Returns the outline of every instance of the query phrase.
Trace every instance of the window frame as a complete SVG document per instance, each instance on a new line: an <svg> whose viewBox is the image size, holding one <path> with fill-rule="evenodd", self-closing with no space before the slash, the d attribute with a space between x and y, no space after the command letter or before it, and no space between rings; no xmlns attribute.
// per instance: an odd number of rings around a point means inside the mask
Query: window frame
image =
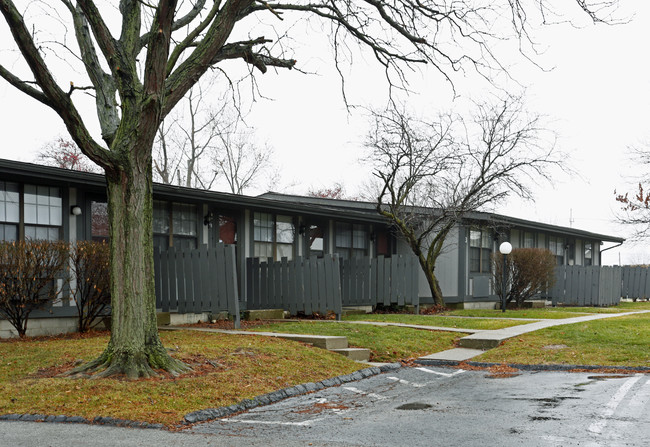
<svg viewBox="0 0 650 447"><path fill-rule="evenodd" d="M262 211L253 211L251 222L253 239L252 250L253 257L260 258L271 258L276 261L286 258L292 261L296 255L296 243L297 239L296 234L296 221L295 217L288 215L271 213ZM290 234L290 238L285 236Z"/></svg>
<svg viewBox="0 0 650 447"><path fill-rule="evenodd" d="M0 183L0 194L2 198L0 205L3 209L2 218L0 222L1 231L0 240L10 241L15 240L36 239L53 241L64 239L66 222L64 210L68 204L64 192L66 187L50 184L24 183L2 179ZM17 217L8 217L8 206L11 202L12 215L15 215L17 205ZM17 200L6 201L9 193L17 196ZM7 229L13 227L13 236L7 239ZM27 215L28 210L33 210L33 215ZM7 185L12 185L11 191L8 190Z"/></svg>
<svg viewBox="0 0 650 447"><path fill-rule="evenodd" d="M334 247L335 253L339 255L342 259L361 258L369 256L370 250L370 230L368 225L348 222L337 221L335 224Z"/></svg>
<svg viewBox="0 0 650 447"><path fill-rule="evenodd" d="M199 245L199 238L201 233L199 225L200 220L198 215L200 206L194 203L185 203L155 199L153 203L152 220L152 229L154 245L165 249L170 247L196 249ZM184 229L177 231L174 227L179 225L182 227L187 222L194 225L193 234L186 234ZM187 209L192 219L183 219L183 209ZM180 214L180 217L176 218L176 214Z"/></svg>
<svg viewBox="0 0 650 447"><path fill-rule="evenodd" d="M469 229L468 246L468 269L470 274L490 274L492 271L492 255L494 251L493 232L486 228L473 227ZM472 233L478 233L478 238L473 237ZM478 240L478 246L473 244L474 240Z"/></svg>

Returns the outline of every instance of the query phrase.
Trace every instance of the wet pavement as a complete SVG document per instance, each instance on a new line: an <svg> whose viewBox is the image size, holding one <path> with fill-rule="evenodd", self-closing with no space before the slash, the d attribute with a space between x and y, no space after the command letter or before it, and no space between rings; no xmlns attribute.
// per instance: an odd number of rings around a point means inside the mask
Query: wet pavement
<svg viewBox="0 0 650 447"><path fill-rule="evenodd" d="M117 445L128 447L171 445L176 447L195 446L418 446L646 446L650 437L650 374L620 374L572 373L555 371L527 372L506 370L495 373L429 366L399 368L374 376L286 399L226 418L197 424L179 433L149 429L135 429L79 424L36 423L0 421L0 446L23 447L37 445L53 447L74 446L107 447Z"/></svg>
<svg viewBox="0 0 650 447"><path fill-rule="evenodd" d="M488 372L428 367L401 369L352 383L289 399L225 419L195 426L191 432L213 435L274 440L333 442L346 445L387 446L402 445L425 446L442 445L483 446L487 445L584 446L646 446L650 437L650 375L612 375L581 373L541 372L525 372L494 374Z"/></svg>

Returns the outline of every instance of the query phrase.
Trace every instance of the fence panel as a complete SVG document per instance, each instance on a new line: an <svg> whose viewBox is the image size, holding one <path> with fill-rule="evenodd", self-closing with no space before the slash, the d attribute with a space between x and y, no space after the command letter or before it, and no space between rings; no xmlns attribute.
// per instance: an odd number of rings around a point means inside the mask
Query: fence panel
<svg viewBox="0 0 650 447"><path fill-rule="evenodd" d="M328 255L323 258L297 258L289 262L285 260L277 262L261 262L257 259L248 259L246 263L247 269L247 309L287 309L293 314L303 312L308 315L318 312L334 311L338 314L342 306L375 305L380 304L413 305L419 308L418 283L418 266L414 257L394 256L390 258L379 257L372 260L366 257L341 261L337 256Z"/></svg>
<svg viewBox="0 0 650 447"><path fill-rule="evenodd" d="M650 268L643 266L625 266L620 268L622 287L622 296L631 299L648 299L650 296Z"/></svg>
<svg viewBox="0 0 650 447"><path fill-rule="evenodd" d="M340 269L338 257L329 255L322 258L314 258L308 259L298 258L289 262L285 259L278 262L247 260L247 283L258 283L264 285L258 289L248 287L247 309L283 309L288 310L293 314L303 312L308 315L318 312L324 314L328 311L332 311L340 316L341 310L341 283L338 273Z"/></svg>
<svg viewBox="0 0 650 447"><path fill-rule="evenodd" d="M548 292L554 306L558 304L581 306L609 306L619 304L623 289L622 278L622 272L619 267L581 266L558 266L556 270L556 283Z"/></svg>
<svg viewBox="0 0 650 447"><path fill-rule="evenodd" d="M237 326L239 321L239 305L235 250L234 246L220 245L211 249L206 246L193 250L177 250L172 247L163 251L156 249L154 253L154 264L156 295L156 306L164 312L174 311L181 313L219 312L226 311L235 317Z"/></svg>
<svg viewBox="0 0 650 447"><path fill-rule="evenodd" d="M343 306L375 305L380 304L387 306L392 305L413 305L419 308L418 281L418 268L417 260L411 256L394 255L388 258L380 256L375 259L361 258L343 261L341 273L341 280L343 284L354 284L354 286L343 288Z"/></svg>

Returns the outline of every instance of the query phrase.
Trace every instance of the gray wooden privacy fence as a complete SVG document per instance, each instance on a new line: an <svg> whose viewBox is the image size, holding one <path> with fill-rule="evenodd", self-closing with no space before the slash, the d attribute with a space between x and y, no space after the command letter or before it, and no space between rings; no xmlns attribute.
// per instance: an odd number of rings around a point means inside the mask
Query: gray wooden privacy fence
<svg viewBox="0 0 650 447"><path fill-rule="evenodd" d="M235 245L218 244L217 248L209 248L205 245L198 249L191 250L170 248L163 250L155 249L154 254L155 287L156 295L156 306L164 312L175 311L179 313L191 313L210 312L214 314L225 311L234 317L236 325L239 326L239 298L236 267Z"/></svg>
<svg viewBox="0 0 650 447"><path fill-rule="evenodd" d="M332 310L339 318L342 310L340 269L338 256L332 255L326 255L321 258L305 258L299 257L294 260L289 261L285 258L274 263L271 257L265 261L258 258L246 258L247 309L282 309L287 310L293 315L303 311L307 316L316 313L325 314Z"/></svg>
<svg viewBox="0 0 650 447"><path fill-rule="evenodd" d="M380 256L372 259L367 257L348 259L342 262L341 276L342 280L342 298L344 306L375 305L379 304L387 306L392 305L412 305L419 311L419 292L418 288L419 270L417 259L413 256L394 255L390 257Z"/></svg>
<svg viewBox="0 0 650 447"><path fill-rule="evenodd" d="M380 257L371 259L366 257L341 260L337 255L327 255L322 258L298 258L292 261L282 260L274 263L271 258L266 261L255 258L247 258L247 309L268 309L275 308L287 310L293 315L301 312L310 315L316 312L324 314L328 311L332 311L339 315L343 306L378 305L413 305L419 307L417 260L413 257L396 255L389 258Z"/></svg>
<svg viewBox="0 0 650 447"><path fill-rule="evenodd" d="M559 304L581 306L609 306L619 304L622 290L621 267L581 266L558 266L556 270L556 284L549 290L548 295L554 305Z"/></svg>
<svg viewBox="0 0 650 447"><path fill-rule="evenodd" d="M622 296L631 299L646 299L650 298L650 270L648 267L638 266L626 266L621 267L622 273Z"/></svg>

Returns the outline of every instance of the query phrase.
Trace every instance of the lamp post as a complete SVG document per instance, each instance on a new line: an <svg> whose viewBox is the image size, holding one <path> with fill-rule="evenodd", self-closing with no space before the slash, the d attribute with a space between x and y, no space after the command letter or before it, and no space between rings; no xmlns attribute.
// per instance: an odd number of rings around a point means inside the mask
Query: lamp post
<svg viewBox="0 0 650 447"><path fill-rule="evenodd" d="M506 241L501 243L499 247L499 251L502 255L503 262L502 267L502 279L501 296L502 304L501 302L502 312L505 312L506 308L506 304L507 274L507 265L506 261L507 259L507 255L511 253L512 249L512 245Z"/></svg>

